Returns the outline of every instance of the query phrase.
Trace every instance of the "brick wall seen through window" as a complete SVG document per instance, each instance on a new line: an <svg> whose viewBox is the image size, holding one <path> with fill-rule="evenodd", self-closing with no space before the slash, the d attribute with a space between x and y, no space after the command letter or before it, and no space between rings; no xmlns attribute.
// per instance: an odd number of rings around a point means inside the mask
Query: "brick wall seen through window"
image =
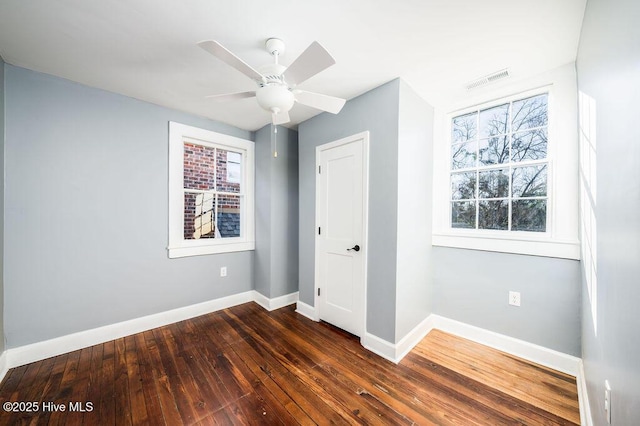
<svg viewBox="0 0 640 426"><path fill-rule="evenodd" d="M241 223L240 216L243 197L240 181L229 181L227 170L228 164L228 157L232 157L234 161L233 167L238 167L237 162L240 158L240 171L242 166L242 158L241 154L223 149L190 143L185 143L183 164L184 176L184 240L239 237L241 233Z"/></svg>

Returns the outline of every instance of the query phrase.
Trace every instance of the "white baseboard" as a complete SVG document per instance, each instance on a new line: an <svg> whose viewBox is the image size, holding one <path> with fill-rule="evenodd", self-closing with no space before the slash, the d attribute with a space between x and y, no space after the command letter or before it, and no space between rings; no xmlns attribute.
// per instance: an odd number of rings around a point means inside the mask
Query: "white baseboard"
<svg viewBox="0 0 640 426"><path fill-rule="evenodd" d="M399 363L434 327L434 319L433 315L430 315L415 327L396 344L396 363Z"/></svg>
<svg viewBox="0 0 640 426"><path fill-rule="evenodd" d="M553 369L572 375L578 378L580 373L581 359L558 351L484 329L437 315L432 313L406 335L396 344L392 343L366 332L361 341L364 347L384 358L397 364L433 329L439 329L508 353ZM318 322L317 313L313 307L298 301L296 312Z"/></svg>
<svg viewBox="0 0 640 426"><path fill-rule="evenodd" d="M564 353L477 327L436 315L432 313L396 344L387 341L369 333L366 332L361 344L367 349L394 363L398 363L434 328L465 338L545 366L574 376L579 377L581 363L581 359Z"/></svg>
<svg viewBox="0 0 640 426"><path fill-rule="evenodd" d="M253 290L246 292L163 312L97 328L83 331L7 350L0 355L0 381L9 369L87 347L166 325L249 302L254 301L270 311L297 302L298 292L272 299L267 298Z"/></svg>
<svg viewBox="0 0 640 426"><path fill-rule="evenodd" d="M369 333L365 333L364 337L361 341L363 346L367 349L392 362L397 364L425 337L433 328L433 320L432 315L430 315L415 327L397 343L393 344L387 341Z"/></svg>
<svg viewBox="0 0 640 426"><path fill-rule="evenodd" d="M10 368L8 362L7 358L6 351L3 351L0 355L0 380L1 382Z"/></svg>
<svg viewBox="0 0 640 426"><path fill-rule="evenodd" d="M303 302L298 300L296 306L296 312L314 321L319 321L319 318L317 313L315 309L315 307L309 305Z"/></svg>
<svg viewBox="0 0 640 426"><path fill-rule="evenodd" d="M254 290L254 301L265 309L271 311L296 303L298 300L298 292L296 292L270 299L258 292Z"/></svg>
<svg viewBox="0 0 640 426"><path fill-rule="evenodd" d="M586 378L584 371L584 366L582 361L580 361L578 373L576 377L579 404L580 414L580 421L581 425L586 426L593 426L593 419L592 419L587 387Z"/></svg>
<svg viewBox="0 0 640 426"><path fill-rule="evenodd" d="M577 377L581 359L580 358L531 343L501 334L433 314L434 328L468 339L522 358Z"/></svg>
<svg viewBox="0 0 640 426"><path fill-rule="evenodd" d="M365 333L364 337L361 339L361 343L364 348L396 364L400 361L396 357L396 345L369 333Z"/></svg>

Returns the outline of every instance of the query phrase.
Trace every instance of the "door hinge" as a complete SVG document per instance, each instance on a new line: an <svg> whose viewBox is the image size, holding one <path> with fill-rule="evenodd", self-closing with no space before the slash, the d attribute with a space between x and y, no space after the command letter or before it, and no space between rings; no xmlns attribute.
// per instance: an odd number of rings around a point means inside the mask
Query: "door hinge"
<svg viewBox="0 0 640 426"><path fill-rule="evenodd" d="M317 293L318 296L320 296L321 292L320 288L318 288Z"/></svg>
<svg viewBox="0 0 640 426"><path fill-rule="evenodd" d="M321 235L321 227L318 227L318 235Z"/></svg>
<svg viewBox="0 0 640 426"><path fill-rule="evenodd" d="M319 165L318 168L318 173L321 174L321 165Z"/></svg>

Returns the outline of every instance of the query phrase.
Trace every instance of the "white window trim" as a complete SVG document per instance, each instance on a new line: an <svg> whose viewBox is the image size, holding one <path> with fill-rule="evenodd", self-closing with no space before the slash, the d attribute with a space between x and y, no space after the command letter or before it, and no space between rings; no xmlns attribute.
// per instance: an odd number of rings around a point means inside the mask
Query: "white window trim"
<svg viewBox="0 0 640 426"><path fill-rule="evenodd" d="M169 233L168 256L172 258L200 255L246 251L255 249L254 164L254 142L247 140L174 122L169 122ZM184 219L184 204L183 183L184 175L183 164L185 140L190 140L206 146L213 146L242 152L244 159L242 170L242 176L244 197L241 214L241 237L235 238L186 240L183 233Z"/></svg>
<svg viewBox="0 0 640 426"><path fill-rule="evenodd" d="M577 118L571 102L576 100L575 78L571 86L571 77L561 76L559 84L538 84L536 88L528 90L521 87L509 95L478 102L474 105L438 114L434 138L434 216L432 244L438 246L573 259L580 259L580 245L578 240L577 213L577 178L564 172L560 177L559 170L577 170L577 134L575 130ZM548 148L548 178L547 231L543 233L535 232L456 229L450 226L450 128L452 118L473 111L536 95L548 92L549 123L548 128L549 141Z"/></svg>

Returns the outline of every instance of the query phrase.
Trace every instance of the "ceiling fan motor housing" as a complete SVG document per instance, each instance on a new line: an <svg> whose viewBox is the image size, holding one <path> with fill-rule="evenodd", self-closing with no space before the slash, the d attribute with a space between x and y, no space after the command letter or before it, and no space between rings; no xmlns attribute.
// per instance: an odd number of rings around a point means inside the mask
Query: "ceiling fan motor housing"
<svg viewBox="0 0 640 426"><path fill-rule="evenodd" d="M275 63L271 63L258 68L263 76L263 81L259 83L259 87L256 92L257 101L262 108L272 113L287 112L292 108L295 100L293 93L289 89L282 75L286 68L285 66Z"/></svg>

